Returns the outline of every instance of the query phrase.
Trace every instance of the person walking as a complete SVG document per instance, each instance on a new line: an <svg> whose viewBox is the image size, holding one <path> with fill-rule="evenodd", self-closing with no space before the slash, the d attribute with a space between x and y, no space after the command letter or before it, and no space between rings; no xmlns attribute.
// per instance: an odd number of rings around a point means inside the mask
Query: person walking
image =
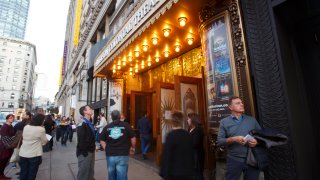
<svg viewBox="0 0 320 180"><path fill-rule="evenodd" d="M97 130L98 128L96 141L99 142L99 137L103 129L107 124L107 121L105 117L104 118L104 113L100 113L99 118L99 123L100 124L96 125ZM101 143L99 149L102 150L103 150L102 145L101 147Z"/></svg>
<svg viewBox="0 0 320 180"><path fill-rule="evenodd" d="M93 111L91 107L89 105L85 105L80 108L79 111L82 117L78 125L77 126L77 139L76 154L78 161L78 169L77 180L94 180L94 174L95 154L95 148L96 150L95 141L95 136L94 127L92 123L90 121L92 114L93 116Z"/></svg>
<svg viewBox="0 0 320 180"><path fill-rule="evenodd" d="M132 156L135 152L136 140L135 135L133 130L127 122L120 121L120 112L117 110L113 110L111 113L111 118L113 122L109 124L105 127L100 135L100 142L102 146L106 153L106 157L108 174L108 180L127 180L128 164L129 159L128 155L131 154Z"/></svg>
<svg viewBox="0 0 320 180"><path fill-rule="evenodd" d="M146 155L150 147L151 143L151 130L152 128L150 120L149 121L147 113L144 113L144 116L140 119L138 120L138 124L137 129L138 129L140 133L141 149L143 159L148 159Z"/></svg>
<svg viewBox="0 0 320 180"><path fill-rule="evenodd" d="M20 158L19 164L21 169L20 174L20 180L35 180L40 165L42 161L42 159L43 151L42 146L46 144L48 141L45 134L45 130L42 126L45 118L45 115L41 114L36 114L32 119L29 125L26 125L23 131L23 135L22 146L21 146L19 154Z"/></svg>
<svg viewBox="0 0 320 180"><path fill-rule="evenodd" d="M257 167L250 166L246 162L249 147L255 147L257 144L257 140L253 137L249 140L244 137L248 135L251 130L257 130L261 129L261 128L256 119L250 116L244 115L244 105L242 101L239 97L234 96L230 98L228 103L231 115L221 120L217 139L219 146L227 146L228 150L227 159L227 169L226 176L227 180L238 180L243 172L244 180L258 180L260 171Z"/></svg>
<svg viewBox="0 0 320 180"><path fill-rule="evenodd" d="M67 146L66 145L68 138L68 132L69 122L64 115L62 118L62 120L59 125L61 133L61 145Z"/></svg>
<svg viewBox="0 0 320 180"><path fill-rule="evenodd" d="M178 111L174 111L172 115L172 131L167 134L165 146L162 154L162 158L160 170L160 176L167 180L192 180L194 175L194 161L193 154L192 139L191 135L187 131L182 128L185 120L185 117L183 113Z"/></svg>
<svg viewBox="0 0 320 180"><path fill-rule="evenodd" d="M46 133L47 134L52 136L52 131L54 130L55 126L55 124L52 118L52 116L53 115L49 114L45 116L44 126ZM45 147L45 149L44 147L45 151L52 151L53 143L53 138L51 138L49 142Z"/></svg>
<svg viewBox="0 0 320 180"><path fill-rule="evenodd" d="M14 120L14 115L12 114L8 114L6 117L6 121L3 125L0 130L1 137L0 142L0 178L1 180L6 179L11 179L11 177L9 177L5 176L4 171L7 164L8 163L13 152L13 148L11 149L7 149L4 144L4 142L3 142L5 138L12 138L15 134L12 124Z"/></svg>
<svg viewBox="0 0 320 180"><path fill-rule="evenodd" d="M189 112L187 121L189 128L189 130L188 130L192 138L193 149L194 153L193 158L194 156L194 170L195 180L204 180L203 172L204 170L204 148L203 144L204 134L203 129L201 125L199 115L195 113L190 113Z"/></svg>
<svg viewBox="0 0 320 180"><path fill-rule="evenodd" d="M70 117L69 120L69 125L67 129L69 142L72 142L74 129L73 127L75 127L75 123L73 117Z"/></svg>

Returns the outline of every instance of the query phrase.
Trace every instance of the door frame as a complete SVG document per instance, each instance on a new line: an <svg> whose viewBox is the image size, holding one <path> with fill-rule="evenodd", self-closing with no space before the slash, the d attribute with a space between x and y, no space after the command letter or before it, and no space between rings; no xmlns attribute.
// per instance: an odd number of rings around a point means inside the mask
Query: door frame
<svg viewBox="0 0 320 180"><path fill-rule="evenodd" d="M130 104L131 108L130 115L130 123L132 127L136 129L136 125L135 112L135 95L146 95L147 97L147 113L151 115L152 113L151 100L152 102L152 92L142 91L131 91L130 96Z"/></svg>

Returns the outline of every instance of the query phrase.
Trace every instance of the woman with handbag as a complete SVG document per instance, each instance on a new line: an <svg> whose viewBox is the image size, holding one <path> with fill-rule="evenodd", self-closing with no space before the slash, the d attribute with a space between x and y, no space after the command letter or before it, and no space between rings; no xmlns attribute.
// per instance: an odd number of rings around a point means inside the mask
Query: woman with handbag
<svg viewBox="0 0 320 180"><path fill-rule="evenodd" d="M11 178L4 175L4 170L13 152L13 148L9 148L9 147L13 140L14 134L14 130L12 126L12 124L14 120L14 115L12 114L10 114L6 116L6 122L1 128L0 132L1 136L0 145L0 178L1 180L6 179L11 179Z"/></svg>
<svg viewBox="0 0 320 180"><path fill-rule="evenodd" d="M48 141L46 137L45 130L46 129L42 126L45 118L45 115L41 114L36 114L32 119L29 125L26 125L23 131L23 139L19 154L20 158L19 164L21 168L20 175L20 180L32 180L36 179L36 176L40 165L42 160L43 151L42 146L46 144Z"/></svg>

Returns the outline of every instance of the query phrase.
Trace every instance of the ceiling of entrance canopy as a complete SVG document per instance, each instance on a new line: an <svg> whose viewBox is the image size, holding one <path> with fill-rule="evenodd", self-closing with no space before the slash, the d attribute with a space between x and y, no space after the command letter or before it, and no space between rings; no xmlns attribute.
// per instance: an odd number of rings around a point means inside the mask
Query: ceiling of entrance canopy
<svg viewBox="0 0 320 180"><path fill-rule="evenodd" d="M191 0L181 0L176 4L175 4L167 11L162 15L139 36L110 63L101 70L97 75L105 75L109 71L117 72L118 71L128 73L139 73L144 72L163 63L195 48L201 46L201 41L199 33L199 27L200 23L199 18L199 12L204 3L205 0L189 1ZM168 36L164 36L166 30L169 33ZM185 25L181 24L181 21L185 21Z"/></svg>

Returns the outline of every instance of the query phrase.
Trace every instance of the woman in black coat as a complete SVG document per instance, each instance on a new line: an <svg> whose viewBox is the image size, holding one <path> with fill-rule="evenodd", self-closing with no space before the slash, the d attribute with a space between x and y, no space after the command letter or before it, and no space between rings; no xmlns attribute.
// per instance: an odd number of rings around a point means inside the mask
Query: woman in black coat
<svg viewBox="0 0 320 180"><path fill-rule="evenodd" d="M194 154L194 169L195 179L198 180L203 180L204 178L203 174L204 166L204 149L203 144L204 134L203 129L201 126L200 120L198 114L194 113L190 113L189 112L187 121L189 126L189 132L192 137L193 146Z"/></svg>

